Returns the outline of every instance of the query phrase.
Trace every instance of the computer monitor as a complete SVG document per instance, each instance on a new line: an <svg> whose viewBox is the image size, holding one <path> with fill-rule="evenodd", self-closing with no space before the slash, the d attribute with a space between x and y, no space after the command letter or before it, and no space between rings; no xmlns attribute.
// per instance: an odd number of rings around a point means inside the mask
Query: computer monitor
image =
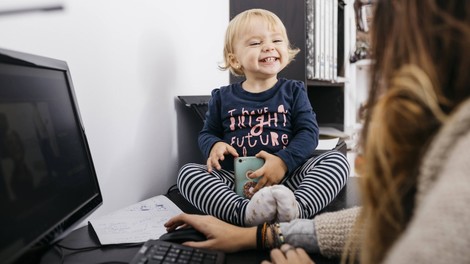
<svg viewBox="0 0 470 264"><path fill-rule="evenodd" d="M102 197L83 126L75 98L70 72L66 62L50 58L4 49L0 49L0 207L0 263L37 263L38 254L62 234L71 229L102 204Z"/></svg>

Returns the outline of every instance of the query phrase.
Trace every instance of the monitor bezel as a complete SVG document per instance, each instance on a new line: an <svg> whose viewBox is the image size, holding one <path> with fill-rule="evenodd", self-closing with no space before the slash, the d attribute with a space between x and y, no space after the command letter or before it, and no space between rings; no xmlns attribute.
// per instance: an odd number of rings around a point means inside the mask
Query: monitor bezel
<svg viewBox="0 0 470 264"><path fill-rule="evenodd" d="M68 65L65 61L59 60L53 58L41 56L23 52L0 48L0 63L46 69L54 70L63 72L67 82L68 94L70 98L75 118L79 127L79 132L86 149L85 151L90 167L93 180L95 183L97 192L84 203L55 223L51 224L51 226L40 235L33 240L28 242L23 248L7 258L4 263L37 263L44 253L50 246L53 242L67 233L83 221L87 217L102 205L103 199L88 143L78 105L70 72Z"/></svg>

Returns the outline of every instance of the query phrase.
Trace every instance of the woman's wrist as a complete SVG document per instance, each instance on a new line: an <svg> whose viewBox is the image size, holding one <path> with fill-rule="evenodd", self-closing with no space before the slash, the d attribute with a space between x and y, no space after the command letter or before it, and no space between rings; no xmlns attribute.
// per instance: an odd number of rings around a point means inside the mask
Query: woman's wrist
<svg viewBox="0 0 470 264"><path fill-rule="evenodd" d="M253 227L241 228L241 229L238 236L240 243L239 242L240 250L242 250L257 249L257 227L255 226Z"/></svg>
<svg viewBox="0 0 470 264"><path fill-rule="evenodd" d="M270 223L264 222L266 223L261 224L256 227L256 249L261 250L269 250L275 248L280 248L285 242L280 225L278 222L268 224Z"/></svg>

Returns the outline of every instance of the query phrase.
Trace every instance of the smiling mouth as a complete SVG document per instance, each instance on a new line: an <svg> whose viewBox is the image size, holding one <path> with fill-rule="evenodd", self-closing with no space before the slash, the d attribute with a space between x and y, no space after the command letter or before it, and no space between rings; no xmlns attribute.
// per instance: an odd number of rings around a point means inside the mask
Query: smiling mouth
<svg viewBox="0 0 470 264"><path fill-rule="evenodd" d="M269 57L265 58L259 61L264 62L273 62L277 60L277 58L273 57Z"/></svg>

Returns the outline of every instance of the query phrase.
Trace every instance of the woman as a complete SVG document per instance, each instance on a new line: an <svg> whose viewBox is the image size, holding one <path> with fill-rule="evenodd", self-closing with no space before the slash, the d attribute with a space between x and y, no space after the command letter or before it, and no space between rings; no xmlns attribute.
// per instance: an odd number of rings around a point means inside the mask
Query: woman
<svg viewBox="0 0 470 264"><path fill-rule="evenodd" d="M280 230L288 244L328 256L342 256L345 262L348 258L351 263L359 258L360 263L468 263L470 259L470 182L470 93L470 1L445 0L378 0L372 26L372 54L374 61L372 67L371 84L360 143L364 162L360 169L363 207L319 215L312 220L298 220L288 223L281 223ZM257 228L243 228L232 226L212 218L200 222L199 216L181 215L170 220L166 226L171 230L184 223L191 225L206 234L208 241L187 244L193 246L232 251L256 247ZM275 248L271 253L271 260L276 263L290 262L309 259L301 249L291 250L284 245L285 255ZM278 234L267 232L267 245L273 245L270 240Z"/></svg>

